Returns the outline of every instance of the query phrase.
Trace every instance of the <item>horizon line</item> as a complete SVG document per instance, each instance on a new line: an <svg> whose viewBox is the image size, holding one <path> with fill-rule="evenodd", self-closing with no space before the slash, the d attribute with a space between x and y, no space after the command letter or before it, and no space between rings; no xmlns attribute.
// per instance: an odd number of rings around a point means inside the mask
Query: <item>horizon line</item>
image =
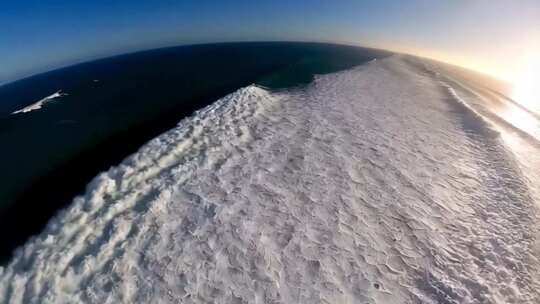
<svg viewBox="0 0 540 304"><path fill-rule="evenodd" d="M431 60L469 70L500 81L510 84L509 80L501 78L495 75L470 67L462 65L442 59L415 53L409 51L401 50L390 47L384 47L368 43L362 44L349 41L314 40L236 40L232 41L200 42L195 43L177 44L166 44L159 46L147 48L143 47L129 51L123 51L113 52L107 55L103 55L91 56L85 59L76 59L69 63L61 65L57 67L48 69L46 68L40 71L33 73L29 73L11 80L0 82L0 89L4 86L28 79L37 76L78 65L111 58L127 55L132 55L140 53L170 48L220 44L262 43L302 43L329 44L341 46L350 46L389 52L399 55L399 54L417 57L422 59Z"/></svg>

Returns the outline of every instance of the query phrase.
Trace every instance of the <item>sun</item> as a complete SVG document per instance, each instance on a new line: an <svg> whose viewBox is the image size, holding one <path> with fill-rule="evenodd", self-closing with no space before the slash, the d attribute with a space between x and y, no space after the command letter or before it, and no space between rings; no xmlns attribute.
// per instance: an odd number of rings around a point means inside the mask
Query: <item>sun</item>
<svg viewBox="0 0 540 304"><path fill-rule="evenodd" d="M540 111L540 56L535 57L525 60L527 62L512 82L512 99L530 110L536 111Z"/></svg>

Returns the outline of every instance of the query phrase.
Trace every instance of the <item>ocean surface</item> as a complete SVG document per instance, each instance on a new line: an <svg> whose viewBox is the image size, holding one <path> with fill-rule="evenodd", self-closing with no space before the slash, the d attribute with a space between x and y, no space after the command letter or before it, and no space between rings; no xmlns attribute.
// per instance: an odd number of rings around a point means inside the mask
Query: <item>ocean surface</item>
<svg viewBox="0 0 540 304"><path fill-rule="evenodd" d="M309 77L265 77L223 95L145 144L128 157L96 176L72 202L50 220L45 228L20 247L0 271L0 302L22 303L414 303L540 303L540 279L538 207L540 200L540 149L537 117L485 84L479 76L438 63L402 55L375 55L349 67L336 65L320 73L311 69L313 62L306 63ZM49 99L53 91L14 111L27 116L61 104L71 91L66 89Z"/></svg>
<svg viewBox="0 0 540 304"><path fill-rule="evenodd" d="M240 88L254 83L276 89L296 86L309 83L314 75L333 72L387 56L386 52L354 47L307 43L237 43L173 47L119 56L82 64L39 75L0 87L0 141L3 147L0 162L0 231L11 231L0 235L0 261L7 261L15 248L23 244L29 237L42 231L49 219L77 195L84 193L87 183L99 173L120 162L149 140L174 127L179 120L218 99Z"/></svg>

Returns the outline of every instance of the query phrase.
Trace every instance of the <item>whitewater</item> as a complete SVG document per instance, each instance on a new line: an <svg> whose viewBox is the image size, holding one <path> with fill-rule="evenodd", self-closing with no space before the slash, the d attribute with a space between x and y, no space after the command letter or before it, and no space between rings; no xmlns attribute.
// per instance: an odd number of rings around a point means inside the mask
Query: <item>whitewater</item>
<svg viewBox="0 0 540 304"><path fill-rule="evenodd" d="M60 90L32 104L21 109L15 111L11 113L12 115L26 113L41 109L43 107L47 104L51 102L53 102L59 98L60 98L69 94L65 93L64 93Z"/></svg>
<svg viewBox="0 0 540 304"><path fill-rule="evenodd" d="M274 91L254 85L242 88L181 121L175 128L155 138L117 166L97 176L87 187L87 191L50 221L46 229L18 250L8 265L0 270L0 302L11 303L461 303L540 303L537 197L533 188L538 184L498 131L462 100L463 91L428 66L401 56L392 56L344 71L316 77L310 85Z"/></svg>

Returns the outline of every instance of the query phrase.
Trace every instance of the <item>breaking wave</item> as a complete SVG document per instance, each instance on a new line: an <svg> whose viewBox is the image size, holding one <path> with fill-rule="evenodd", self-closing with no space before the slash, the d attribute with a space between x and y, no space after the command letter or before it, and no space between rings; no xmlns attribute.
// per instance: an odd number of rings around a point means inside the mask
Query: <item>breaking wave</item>
<svg viewBox="0 0 540 304"><path fill-rule="evenodd" d="M65 302L116 303L120 302L247 303L534 303L539 301L538 264L536 257L536 208L518 168L497 137L497 133L456 101L446 86L397 55L338 73L317 77L310 86L274 92L253 85L236 91L179 123L177 127L154 139L119 165L93 179L86 192L51 221L44 232L19 249L8 266L0 270L0 302Z"/></svg>
<svg viewBox="0 0 540 304"><path fill-rule="evenodd" d="M57 99L58 98L68 95L67 93L63 93L62 90L60 90L32 104L21 109L15 111L10 114L16 114L25 113L41 109L44 105Z"/></svg>

